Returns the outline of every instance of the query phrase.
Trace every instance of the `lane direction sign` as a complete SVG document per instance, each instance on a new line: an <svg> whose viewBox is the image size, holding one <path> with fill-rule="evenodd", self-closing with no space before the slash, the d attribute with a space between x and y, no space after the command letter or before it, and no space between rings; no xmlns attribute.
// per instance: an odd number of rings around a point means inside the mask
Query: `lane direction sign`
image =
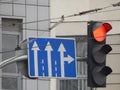
<svg viewBox="0 0 120 90"><path fill-rule="evenodd" d="M29 76L32 77L47 77L64 78L76 78L76 65L75 44L75 40L73 39L54 38L28 38L28 41L33 41L29 43L28 44L28 60L29 72Z"/></svg>

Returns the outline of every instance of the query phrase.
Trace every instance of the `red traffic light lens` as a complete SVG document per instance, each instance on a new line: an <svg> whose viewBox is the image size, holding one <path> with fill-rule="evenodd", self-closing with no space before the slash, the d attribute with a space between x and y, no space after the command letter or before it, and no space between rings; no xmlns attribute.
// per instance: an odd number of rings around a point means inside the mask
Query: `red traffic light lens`
<svg viewBox="0 0 120 90"><path fill-rule="evenodd" d="M105 27L106 31L107 32L111 30L112 28L112 26L108 23L104 23L103 26Z"/></svg>
<svg viewBox="0 0 120 90"><path fill-rule="evenodd" d="M100 42L104 41L106 37L106 33L112 29L112 27L109 23L105 23L103 24L99 27L94 30L93 31L93 35L95 40L99 42Z"/></svg>

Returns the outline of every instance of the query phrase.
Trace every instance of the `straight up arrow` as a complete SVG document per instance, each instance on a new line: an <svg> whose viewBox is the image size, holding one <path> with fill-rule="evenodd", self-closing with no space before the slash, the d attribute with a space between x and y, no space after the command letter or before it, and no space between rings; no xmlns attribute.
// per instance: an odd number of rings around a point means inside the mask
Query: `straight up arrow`
<svg viewBox="0 0 120 90"><path fill-rule="evenodd" d="M52 47L51 46L50 42L48 42L46 46L45 51L47 51L48 64L48 69L50 78L52 75L52 69L51 56L51 51L53 51Z"/></svg>
<svg viewBox="0 0 120 90"><path fill-rule="evenodd" d="M61 77L64 77L64 52L66 52L66 51L63 44L61 43L58 49L58 50L60 53L60 57L61 61L60 59L61 63Z"/></svg>
<svg viewBox="0 0 120 90"><path fill-rule="evenodd" d="M31 50L35 51L34 52L34 64L35 76L38 77L38 51L40 50L38 46L36 41L35 40Z"/></svg>
<svg viewBox="0 0 120 90"><path fill-rule="evenodd" d="M63 74L65 73L64 70L64 61L67 61L69 65L73 60L74 62L74 58L69 55L66 57L64 57L64 52L66 52L66 50L63 44L64 43L61 43L58 49L58 50L60 53L60 57L61 61L60 59L61 63L61 77L62 77L66 76Z"/></svg>

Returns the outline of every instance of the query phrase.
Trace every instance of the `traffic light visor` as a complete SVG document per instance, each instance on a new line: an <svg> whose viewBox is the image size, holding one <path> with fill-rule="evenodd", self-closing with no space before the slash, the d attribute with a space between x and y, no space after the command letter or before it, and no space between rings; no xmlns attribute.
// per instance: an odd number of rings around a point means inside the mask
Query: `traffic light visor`
<svg viewBox="0 0 120 90"><path fill-rule="evenodd" d="M100 42L104 41L106 37L106 33L112 29L112 27L109 23L105 23L103 24L94 30L93 31L93 35L95 40L99 42Z"/></svg>

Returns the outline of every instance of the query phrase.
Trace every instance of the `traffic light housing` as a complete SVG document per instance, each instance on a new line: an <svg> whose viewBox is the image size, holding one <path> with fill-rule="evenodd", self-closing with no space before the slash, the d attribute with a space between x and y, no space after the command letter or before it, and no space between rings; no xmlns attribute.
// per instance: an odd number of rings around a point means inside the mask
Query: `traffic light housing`
<svg viewBox="0 0 120 90"><path fill-rule="evenodd" d="M112 49L110 45L106 44L106 36L107 32L111 30L112 28L112 27L109 23L105 23L93 21L89 21L91 22L88 22L88 56L87 54L88 61L87 59L88 67L88 86L91 87L105 87L106 85L106 76L110 74L112 71L112 69L110 67L106 66L106 56Z"/></svg>

